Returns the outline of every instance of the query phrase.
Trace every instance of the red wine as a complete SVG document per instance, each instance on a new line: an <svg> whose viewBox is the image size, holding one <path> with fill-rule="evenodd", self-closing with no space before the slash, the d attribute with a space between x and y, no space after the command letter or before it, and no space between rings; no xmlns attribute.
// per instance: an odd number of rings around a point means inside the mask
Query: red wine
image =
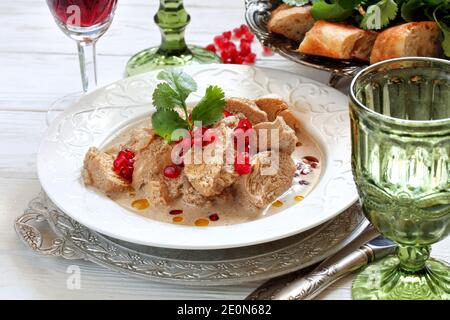
<svg viewBox="0 0 450 320"><path fill-rule="evenodd" d="M88 27L106 22L109 18L118 0L46 0L51 10L53 15L61 22L68 25L73 25L83 27Z"/></svg>

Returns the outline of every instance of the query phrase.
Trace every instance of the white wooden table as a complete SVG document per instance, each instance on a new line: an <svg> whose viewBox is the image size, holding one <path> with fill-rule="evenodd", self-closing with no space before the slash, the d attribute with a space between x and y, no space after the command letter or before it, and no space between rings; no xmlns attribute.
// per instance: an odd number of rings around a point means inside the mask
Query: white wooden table
<svg viewBox="0 0 450 320"><path fill-rule="evenodd" d="M18 241L13 229L13 220L22 213L26 205L40 190L35 167L35 157L39 142L46 128L45 119L46 111L51 102L59 97L81 89L76 47L56 26L44 0L1 0L0 5L0 20L2 24L0 37L0 299L206 299L242 299L259 284L251 284L230 287L196 288L157 284L136 279L106 270L91 263L78 261L72 262L61 259L40 257L33 254ZM142 49L159 43L160 35L157 26L152 23L159 0L119 0L115 19L110 29L98 44L98 64L100 86L122 78L125 64L131 55ZM209 0L186 0L185 5L193 20L187 30L187 40L191 43L203 45L210 43L216 34L233 28L244 22L244 0L213 1ZM298 73L322 82L327 82L328 74L299 66L278 56L264 57L259 55L257 65L283 69ZM321 295L320 299L350 299L351 278L346 278L334 285ZM66 283L68 277L67 268L76 263L81 269L81 290L68 290ZM450 237L434 246L434 256L450 261ZM255 52L261 53L259 45L255 43Z"/></svg>

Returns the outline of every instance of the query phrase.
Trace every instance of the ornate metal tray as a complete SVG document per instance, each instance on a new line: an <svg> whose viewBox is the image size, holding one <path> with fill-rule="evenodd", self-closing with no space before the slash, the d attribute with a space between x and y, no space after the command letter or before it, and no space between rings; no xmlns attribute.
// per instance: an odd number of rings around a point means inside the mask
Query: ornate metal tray
<svg viewBox="0 0 450 320"><path fill-rule="evenodd" d="M342 77L347 77L352 76L365 65L354 61L338 60L315 56L305 55L294 51L298 48L299 43L288 39L280 35L270 33L267 28L267 23L271 15L271 11L278 7L283 2L280 0L245 0L246 12L245 16L247 23L252 31L263 45L270 48L284 57L297 63L331 73L329 84L334 87Z"/></svg>
<svg viewBox="0 0 450 320"><path fill-rule="evenodd" d="M24 243L37 253L48 256L61 257L68 259L85 259L110 269L148 280L189 285L228 285L263 280L286 274L314 264L335 253L359 236L368 227L368 221L364 218L358 205L354 205L330 222L298 235L274 242L249 247L221 250L206 250L200 251L167 249L137 245L110 238L86 228L63 213L42 193L30 202L23 215L18 218L15 223L16 232ZM51 230L46 229L42 222L48 223Z"/></svg>

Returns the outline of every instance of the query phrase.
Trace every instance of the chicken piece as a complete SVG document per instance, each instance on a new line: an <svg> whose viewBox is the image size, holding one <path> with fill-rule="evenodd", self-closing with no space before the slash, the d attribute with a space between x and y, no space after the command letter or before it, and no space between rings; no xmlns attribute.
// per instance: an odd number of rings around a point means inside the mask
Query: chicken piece
<svg viewBox="0 0 450 320"><path fill-rule="evenodd" d="M229 112L237 114L241 113L247 118L248 118L253 125L262 122L266 122L268 119L267 115L264 111L260 110L256 104L252 101L247 99L230 97L226 99L225 110Z"/></svg>
<svg viewBox="0 0 450 320"><path fill-rule="evenodd" d="M124 145L124 148L127 148L133 150L134 152L138 152L142 150L148 146L153 140L156 136L155 132L151 129L149 128L143 128L141 129L137 129L133 131L128 142Z"/></svg>
<svg viewBox="0 0 450 320"><path fill-rule="evenodd" d="M258 98L254 100L256 104L259 108L260 109L266 113L268 118L268 121L274 121L279 113L283 111L284 110L288 109L288 106L286 102L279 96L275 94L271 94Z"/></svg>
<svg viewBox="0 0 450 320"><path fill-rule="evenodd" d="M165 206L169 204L172 200L169 189L162 176L155 176L152 180L146 181L146 183L141 187L146 197L152 205L157 206Z"/></svg>
<svg viewBox="0 0 450 320"><path fill-rule="evenodd" d="M287 109L282 111L277 115L280 117L282 117L286 124L297 133L299 133L301 128L300 123L298 119L291 110Z"/></svg>
<svg viewBox="0 0 450 320"><path fill-rule="evenodd" d="M182 199L185 204L190 206L199 207L208 207L212 205L213 201L209 198L204 196L197 191L190 183L187 178L184 179L183 190Z"/></svg>
<svg viewBox="0 0 450 320"><path fill-rule="evenodd" d="M281 34L288 38L298 42L302 40L307 32L313 27L315 21L311 14L311 6L290 6L286 4L282 4L273 11L270 19L267 25L270 32Z"/></svg>
<svg viewBox="0 0 450 320"><path fill-rule="evenodd" d="M96 147L91 147L86 154L84 161L83 178L85 184L96 188L107 194L125 191L130 188L130 184L125 180L123 179L113 171L113 167L114 157L106 153L99 151Z"/></svg>
<svg viewBox="0 0 450 320"><path fill-rule="evenodd" d="M370 53L377 37L378 33L361 29L353 26L342 23L324 21L320 20L315 23L312 29L307 32L297 51L301 53L312 55L321 56L337 59L369 61Z"/></svg>
<svg viewBox="0 0 450 320"><path fill-rule="evenodd" d="M216 141L204 147L201 153L195 151L196 147L190 149L184 157L185 161L184 173L191 184L202 196L209 197L215 196L221 194L224 189L230 186L234 183L238 176L234 171L233 166L227 163L227 152L234 152L232 135L234 130L228 127L226 121L220 121L214 129L218 136ZM233 154L230 158L234 159Z"/></svg>
<svg viewBox="0 0 450 320"><path fill-rule="evenodd" d="M296 135L294 130L288 126L282 117L278 117L272 122L263 122L258 124L254 126L258 139L258 145L260 149L262 145L267 147L266 148L258 151L277 150L291 154L295 149L298 139ZM276 145L272 145L272 130L278 130L278 140L275 141Z"/></svg>
<svg viewBox="0 0 450 320"><path fill-rule="evenodd" d="M144 184L155 179L155 177L160 176L166 166L172 164L171 156L172 146L168 145L160 136L155 136L147 146L139 151L136 152L135 159L132 183L135 190L139 190Z"/></svg>
<svg viewBox="0 0 450 320"><path fill-rule="evenodd" d="M270 204L285 192L291 187L294 174L296 169L295 164L290 155L284 152L268 151L264 151L253 156L251 160L252 166L252 170L250 174L241 176L235 184L236 194L237 198L243 203L248 202L252 205L258 208L263 208ZM272 161L279 155L278 166Z"/></svg>
<svg viewBox="0 0 450 320"><path fill-rule="evenodd" d="M436 22L428 21L423 21L421 22L412 22L403 24L385 29L378 37L373 48L370 59L371 64L389 59L410 56L415 56L438 57L441 53L441 45L439 41L441 33L439 26Z"/></svg>

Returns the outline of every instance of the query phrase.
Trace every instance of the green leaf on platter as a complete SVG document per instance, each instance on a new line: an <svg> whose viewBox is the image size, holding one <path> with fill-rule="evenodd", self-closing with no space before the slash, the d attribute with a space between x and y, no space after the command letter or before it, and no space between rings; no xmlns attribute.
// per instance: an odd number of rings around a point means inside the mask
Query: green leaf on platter
<svg viewBox="0 0 450 320"><path fill-rule="evenodd" d="M335 2L328 3L324 0L321 0L314 2L311 11L312 16L315 20L338 21L344 21L352 15L354 9L345 9Z"/></svg>
<svg viewBox="0 0 450 320"><path fill-rule="evenodd" d="M356 8L356 7L366 1L362 0L337 0L336 3L341 7L344 9L352 9Z"/></svg>
<svg viewBox="0 0 450 320"><path fill-rule="evenodd" d="M193 78L189 75L179 70L163 70L157 75L157 79L165 81L174 91L178 94L179 100L185 101L190 93L197 91L197 85Z"/></svg>
<svg viewBox="0 0 450 320"><path fill-rule="evenodd" d="M173 110L177 106L181 106L184 101L180 101L178 93L173 90L167 83L161 83L157 85L157 86L152 95L153 103L157 110L163 109L164 110Z"/></svg>
<svg viewBox="0 0 450 320"><path fill-rule="evenodd" d="M223 117L223 113L225 104L225 95L223 91L220 87L216 86L209 86L206 90L206 92L204 96L192 111L192 121L201 121L203 126L208 126L213 124L218 121Z"/></svg>
<svg viewBox="0 0 450 320"><path fill-rule="evenodd" d="M421 17L424 4L423 0L409 0L405 2L404 2L401 8L401 15L404 20L408 22L411 22L418 18L419 15Z"/></svg>
<svg viewBox="0 0 450 320"><path fill-rule="evenodd" d="M438 24L443 33L443 37L442 46L445 56L450 57L450 17L448 16L448 12L450 8L447 4L444 4L436 8L433 15L435 20ZM443 17L440 17L440 13L444 15Z"/></svg>
<svg viewBox="0 0 450 320"><path fill-rule="evenodd" d="M368 7L366 13L366 14L361 22L361 27L364 29L375 30L379 30L389 25L389 23L397 17L398 9L397 3L393 0L382 0L377 3Z"/></svg>
<svg viewBox="0 0 450 320"><path fill-rule="evenodd" d="M172 110L164 110L162 109L155 112L152 116L152 128L156 133L170 143L172 137L172 133L177 129L187 129L188 127L187 122L183 119L182 119L178 113Z"/></svg>

